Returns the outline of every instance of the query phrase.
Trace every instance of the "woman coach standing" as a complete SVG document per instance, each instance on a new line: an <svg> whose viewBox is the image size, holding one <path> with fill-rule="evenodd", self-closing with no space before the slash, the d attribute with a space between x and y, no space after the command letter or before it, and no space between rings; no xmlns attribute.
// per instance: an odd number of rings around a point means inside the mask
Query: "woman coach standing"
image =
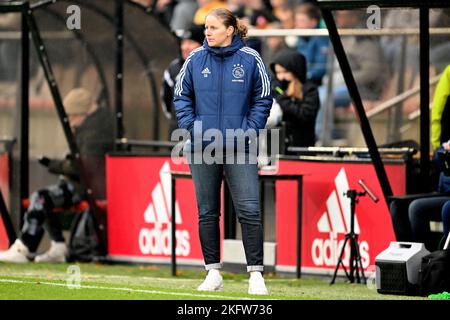
<svg viewBox="0 0 450 320"><path fill-rule="evenodd" d="M257 161L252 161L250 144L257 140L245 139L245 148L239 148L234 137L227 136L227 131L241 129L246 132L251 129L255 132L265 127L272 103L270 79L261 58L257 52L245 46L243 40L246 36L247 27L239 22L231 12L225 9L215 9L207 15L205 23L206 40L202 46L191 53L180 72L176 88L174 101L179 127L189 131L193 147L190 152L204 151L212 142L217 147L213 163L202 156L200 161L188 161L194 182L199 213L199 234L206 269L208 273L203 283L197 289L201 291L222 291L223 283L220 271L222 265L220 259L220 190L223 175L227 182L242 230L242 235L247 264L247 270L250 274L248 294L268 294L262 274L263 270L263 228L261 222ZM203 133L209 129L214 129L222 134L223 140L209 141ZM235 163L235 158L244 155L245 163Z"/></svg>

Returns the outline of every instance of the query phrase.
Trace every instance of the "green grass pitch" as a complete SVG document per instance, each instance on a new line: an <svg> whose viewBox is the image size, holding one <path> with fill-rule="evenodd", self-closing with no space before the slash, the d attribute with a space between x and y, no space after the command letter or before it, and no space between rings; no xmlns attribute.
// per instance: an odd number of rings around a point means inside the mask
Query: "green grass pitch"
<svg viewBox="0 0 450 320"><path fill-rule="evenodd" d="M203 270L179 269L177 277L172 277L169 267L141 265L70 264L29 264L21 265L0 263L0 300L42 299L47 300L139 300L143 299L148 300L233 300L256 299L297 300L340 300L421 299L417 297L412 297L378 294L373 286L361 284L351 284L338 278L335 284L330 287L328 278L305 276L300 279L272 274L265 275L269 296L253 296L247 294L248 278L247 274L224 272L224 290L220 292L208 293L196 291L196 287L200 284L205 274ZM78 278L71 270L80 271Z"/></svg>

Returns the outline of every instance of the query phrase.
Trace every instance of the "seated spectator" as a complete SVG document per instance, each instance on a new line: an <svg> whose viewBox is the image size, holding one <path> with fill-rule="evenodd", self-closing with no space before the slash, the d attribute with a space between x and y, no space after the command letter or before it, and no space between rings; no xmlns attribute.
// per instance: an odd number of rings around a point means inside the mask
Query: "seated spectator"
<svg viewBox="0 0 450 320"><path fill-rule="evenodd" d="M307 69L306 61L304 56L295 50L290 49L286 49L277 54L270 65L270 67L275 76L273 84L273 97L280 106L283 114L282 119L286 126L286 130L287 146L296 146L300 147L313 146L315 142L315 123L320 104L316 85L306 79Z"/></svg>
<svg viewBox="0 0 450 320"><path fill-rule="evenodd" d="M295 27L295 19L294 8L288 3L286 3L286 4L279 8L276 18L280 21L282 29L294 29ZM291 35L290 36L286 36L284 39L286 45L290 48L296 48L297 43L298 39L297 36Z"/></svg>
<svg viewBox="0 0 450 320"><path fill-rule="evenodd" d="M270 24L276 20L271 11L266 8L264 4L261 0L240 0L242 1L232 3L233 8L232 8L231 12L237 17L250 29L255 28L259 29L263 29L267 28ZM251 37L246 39L246 45L251 48L262 54L263 41L258 37Z"/></svg>
<svg viewBox="0 0 450 320"><path fill-rule="evenodd" d="M434 151L433 162L440 173L437 191L440 193L432 197L404 199L396 199L391 202L390 209L394 230L398 241L406 241L423 242L429 250L433 250L437 249L434 239L431 238L430 221L443 221L446 232L448 234L449 211L450 191L450 179L449 172L444 170L440 159L437 155L442 152L450 151L450 140L443 141L442 133L447 132L448 124L448 120L443 122L444 114L450 111L446 106L446 102L450 93L450 67L448 67L439 81L435 94L432 109L432 145L436 150Z"/></svg>
<svg viewBox="0 0 450 320"><path fill-rule="evenodd" d="M284 37L280 36L274 36L272 37L268 37L267 36L266 41L263 42L262 55L263 60L265 63L267 67L269 67L269 63L272 61L276 54L283 50L288 48L285 42L285 41ZM282 25L278 22L274 22L270 24L269 24L268 28L271 29L280 29Z"/></svg>
<svg viewBox="0 0 450 320"><path fill-rule="evenodd" d="M411 237L409 241L424 243L428 250L433 251L437 249L436 244L431 236L430 221L448 221L443 219L443 206L450 201L450 195L436 197L417 199L411 202L408 211L408 216L411 228ZM445 187L441 186L438 190L440 192L445 192L447 195L450 191L450 177L446 177L441 173L440 185L446 185Z"/></svg>
<svg viewBox="0 0 450 320"><path fill-rule="evenodd" d="M308 66L307 79L312 81L318 86L322 84L322 79L326 72L326 67L329 43L328 37L310 36L312 37L298 37L297 50L305 56ZM319 29L321 18L320 9L315 5L311 3L305 3L298 6L295 13L295 27L298 29Z"/></svg>
<svg viewBox="0 0 450 320"><path fill-rule="evenodd" d="M193 18L195 14L198 9L198 4L196 0L178 0L175 6L173 11L173 15L171 20L170 25L172 31L176 32L189 29L193 22Z"/></svg>
<svg viewBox="0 0 450 320"><path fill-rule="evenodd" d="M25 263L30 261L30 256L35 253L44 233L44 229L48 231L51 241L50 249L46 252L35 257L34 262L65 262L68 252L57 215L53 212L53 208L69 208L86 199L86 186L81 184L81 176L76 161L72 155L67 155L64 160L52 160L45 157L40 158L39 162L48 168L51 173L61 175L58 183L44 188L33 193L30 198L30 205L24 217L24 224L19 237L7 251L0 253L0 262ZM104 196L104 173L105 169L104 158L105 153L113 149L114 138L112 114L105 108L98 108L90 93L86 89L78 88L70 91L63 101L81 157L86 177L95 176L95 179L103 179L103 187L99 184L90 184L93 198Z"/></svg>
<svg viewBox="0 0 450 320"><path fill-rule="evenodd" d="M413 197L399 198L394 198L390 205L390 211L396 238L397 241L418 242L424 243L427 249L431 251L436 250L436 240L431 236L430 225L430 221L443 221L443 207L450 199L450 178L441 173L439 182L438 193L424 196Z"/></svg>
<svg viewBox="0 0 450 320"><path fill-rule="evenodd" d="M243 0L240 6L232 12L240 19L248 22L248 25L259 29L263 29L267 27L267 25L277 20L276 18L269 9L267 9L262 0Z"/></svg>
<svg viewBox="0 0 450 320"><path fill-rule="evenodd" d="M193 19L194 24L200 25L204 25L207 14L214 9L221 8L227 8L228 10L228 6L226 2L222 0L197 0L199 7L196 12Z"/></svg>
<svg viewBox="0 0 450 320"><path fill-rule="evenodd" d="M275 17L278 21L281 21L280 16L282 16L283 8L287 3L289 1L285 0L270 0L270 4L272 8L272 12Z"/></svg>

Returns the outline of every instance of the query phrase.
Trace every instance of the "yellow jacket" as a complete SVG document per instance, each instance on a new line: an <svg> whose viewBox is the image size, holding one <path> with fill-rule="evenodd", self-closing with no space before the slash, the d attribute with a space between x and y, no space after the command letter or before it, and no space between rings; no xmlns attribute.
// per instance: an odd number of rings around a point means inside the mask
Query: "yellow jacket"
<svg viewBox="0 0 450 320"><path fill-rule="evenodd" d="M450 65L448 65L444 71L437 85L434 96L431 115L431 141L433 150L439 148L441 144L440 140L441 134L441 121L447 99L450 93Z"/></svg>
<svg viewBox="0 0 450 320"><path fill-rule="evenodd" d="M223 1L217 0L212 0L212 1L204 6L199 8L196 12L194 16L193 22L197 25L203 25L205 24L205 20L207 15L211 10L219 8L226 8L228 9L227 3Z"/></svg>

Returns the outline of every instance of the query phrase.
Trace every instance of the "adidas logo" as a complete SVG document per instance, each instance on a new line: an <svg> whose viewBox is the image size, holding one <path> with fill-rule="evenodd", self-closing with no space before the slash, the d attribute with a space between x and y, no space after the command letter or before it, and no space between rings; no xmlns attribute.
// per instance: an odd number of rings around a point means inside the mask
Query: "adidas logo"
<svg viewBox="0 0 450 320"><path fill-rule="evenodd" d="M147 228L142 228L139 235L139 247L142 254L163 255L171 256L171 178L168 172L170 172L170 166L167 160L161 168L159 172L160 182L156 185L152 191L152 200L143 214L145 223L154 225L153 229ZM177 244L176 251L176 255L187 256L190 252L190 236L188 231L177 228L176 233L176 240ZM180 211L178 201L175 204L175 223L178 225L182 224L182 217Z"/></svg>
<svg viewBox="0 0 450 320"><path fill-rule="evenodd" d="M346 233L350 232L350 222L351 216L350 199L344 195L346 191L350 189L348 181L343 167L339 172L335 179L335 184L336 190L333 190L326 201L326 205L327 211L323 213L317 225L319 232L324 233L335 232L339 234L342 233ZM356 234L360 233L359 225L356 213L355 211L354 230Z"/></svg>
<svg viewBox="0 0 450 320"><path fill-rule="evenodd" d="M351 214L350 199L343 194L350 189L347 177L343 167L337 175L335 179L335 188L328 197L326 201L326 211L322 213L317 224L317 228L320 233L325 233L329 234L329 238L324 240L320 238L313 241L312 248L312 258L315 265L320 266L336 266L344 241L344 237L340 237L341 240L338 240L338 234L344 235L350 231ZM359 241L360 251L363 267L367 268L370 262L369 249L367 241ZM350 245L347 243L343 260L345 266L348 266L350 254ZM356 234L360 234L360 229L356 213L355 211L354 230Z"/></svg>
<svg viewBox="0 0 450 320"><path fill-rule="evenodd" d="M144 219L146 223L156 223L169 224L171 220L171 179L169 174L167 174L170 170L170 166L168 162L165 162L160 171L159 170L160 182L155 187L152 192L152 202L148 206L144 213ZM182 223L178 202L176 202L175 207L175 221L177 225Z"/></svg>
<svg viewBox="0 0 450 320"><path fill-rule="evenodd" d="M209 73L210 75L211 73L208 67L207 67L201 72L205 78L208 77Z"/></svg>

